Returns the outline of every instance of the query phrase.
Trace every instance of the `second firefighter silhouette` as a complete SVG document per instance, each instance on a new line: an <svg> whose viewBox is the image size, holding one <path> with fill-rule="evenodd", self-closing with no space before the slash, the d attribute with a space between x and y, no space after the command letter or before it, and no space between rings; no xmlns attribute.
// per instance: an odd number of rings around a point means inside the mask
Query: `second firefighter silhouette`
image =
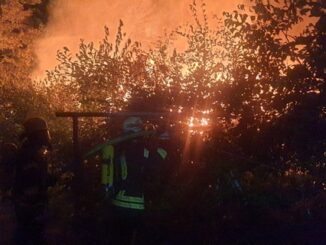
<svg viewBox="0 0 326 245"><path fill-rule="evenodd" d="M50 138L47 123L41 118L30 118L24 122L24 133L22 136L22 144L19 150L15 165L16 171L13 186L13 197L17 221L17 228L14 242L17 244L41 244L45 243L43 235L43 227L42 216L44 213L47 203L47 190L49 177L47 172L48 164L47 158L49 150L51 149Z"/></svg>
<svg viewBox="0 0 326 245"><path fill-rule="evenodd" d="M152 189L151 187L155 178L154 173L157 173L157 169L161 168L167 156L167 151L155 143L154 135L155 131L144 131L142 127L143 123L140 117L129 117L124 121L123 126L124 135L127 140L125 140L113 146L109 144L103 147L102 152L103 165L102 170L102 182L106 187L107 192L109 192L111 197L111 202L114 208L115 220L115 235L119 240L119 244L129 243L135 240L136 228L141 226L144 212L151 203L151 191L146 191ZM124 233L119 237L119 231ZM125 239L123 242L121 239Z"/></svg>

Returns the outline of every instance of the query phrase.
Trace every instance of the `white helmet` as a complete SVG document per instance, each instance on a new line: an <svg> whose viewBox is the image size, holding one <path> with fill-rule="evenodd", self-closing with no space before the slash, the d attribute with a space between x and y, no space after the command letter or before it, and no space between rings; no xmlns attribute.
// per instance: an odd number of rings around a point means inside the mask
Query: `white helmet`
<svg viewBox="0 0 326 245"><path fill-rule="evenodd" d="M164 132L159 135L159 139L162 140L170 140L170 136L169 132L166 131Z"/></svg>
<svg viewBox="0 0 326 245"><path fill-rule="evenodd" d="M136 133L142 131L142 125L143 123L140 117L128 117L123 123L123 129L124 133Z"/></svg>

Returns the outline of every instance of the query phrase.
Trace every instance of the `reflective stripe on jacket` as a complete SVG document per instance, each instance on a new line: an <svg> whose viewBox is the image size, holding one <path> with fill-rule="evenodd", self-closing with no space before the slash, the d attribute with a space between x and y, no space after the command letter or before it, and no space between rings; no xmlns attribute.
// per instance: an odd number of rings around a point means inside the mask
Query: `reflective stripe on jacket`
<svg viewBox="0 0 326 245"><path fill-rule="evenodd" d="M144 196L140 197L135 196L131 196L125 195L125 191L123 190L121 191L119 191L117 195L112 199L112 204L119 207L134 209L143 210L145 209L145 205Z"/></svg>
<svg viewBox="0 0 326 245"><path fill-rule="evenodd" d="M101 183L110 187L114 186L113 185L114 169L114 147L111 145L106 145L102 150L102 157L103 161L101 175L102 173L101 179Z"/></svg>

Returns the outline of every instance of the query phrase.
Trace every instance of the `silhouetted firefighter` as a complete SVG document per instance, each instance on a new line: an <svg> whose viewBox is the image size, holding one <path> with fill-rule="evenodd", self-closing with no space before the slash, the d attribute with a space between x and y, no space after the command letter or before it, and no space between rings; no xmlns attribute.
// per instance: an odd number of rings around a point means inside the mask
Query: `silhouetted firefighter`
<svg viewBox="0 0 326 245"><path fill-rule="evenodd" d="M13 197L17 221L17 229L15 234L14 241L17 244L44 244L42 216L44 213L47 203L47 196L48 178L47 167L48 169L47 157L50 147L50 137L47 124L42 118L32 118L24 121L24 133L22 136L22 143L17 155L16 166L16 172L13 187Z"/></svg>
<svg viewBox="0 0 326 245"><path fill-rule="evenodd" d="M7 199L9 199L10 193L12 186L14 172L14 168L15 160L17 152L17 147L15 144L11 143L2 143L0 147L0 152L1 150L0 157L0 182L1 200L4 201Z"/></svg>
<svg viewBox="0 0 326 245"><path fill-rule="evenodd" d="M137 234L138 229L142 229L144 224L144 214L149 205L153 204L151 198L158 194L149 186L155 186L154 181L158 179L156 175L167 157L168 152L158 144L156 144L154 138L156 133L155 130L147 129L143 128L143 123L140 117L128 117L123 124L124 135L116 139L112 140L102 147L102 159L103 163L102 170L102 182L105 186L111 202L113 210L113 223L110 232L112 235L112 240L107 244L134 244L139 242L139 238Z"/></svg>

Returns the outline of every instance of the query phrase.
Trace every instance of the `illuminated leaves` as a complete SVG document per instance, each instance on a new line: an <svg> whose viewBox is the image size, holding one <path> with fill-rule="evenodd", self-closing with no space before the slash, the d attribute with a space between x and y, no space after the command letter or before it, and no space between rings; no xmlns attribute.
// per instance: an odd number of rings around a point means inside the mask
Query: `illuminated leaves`
<svg viewBox="0 0 326 245"><path fill-rule="evenodd" d="M291 33L292 28L304 19L304 15L315 14L322 12L321 6L306 1L252 2L250 8L240 5L237 10L230 13L224 13L224 22L217 22L215 29L209 23L205 5L195 1L189 6L193 16L193 22L179 27L164 39L159 40L154 48L145 51L139 43L128 40L123 30L123 24L121 20L114 42L111 42L109 30L106 26L103 40L98 44L81 41L78 53L74 55L66 47L58 52L59 66L49 72L44 84L51 87L47 94L56 108L75 110L113 111L124 108L136 99L145 101L137 110L165 110L182 108L183 112L190 113L194 111L211 110L211 123L236 137L242 137L247 131L263 134L263 128L276 123L281 118L286 116L304 101L305 96L316 91L323 95L322 85L324 70L323 66L322 17L315 25L311 24L302 34L295 35ZM178 51L174 49L174 41L181 41L185 44L183 50ZM320 12L313 10L317 6Z"/></svg>
<svg viewBox="0 0 326 245"><path fill-rule="evenodd" d="M105 35L102 41L98 44L94 44L93 42L87 43L82 40L81 41L77 55L72 54L68 48L64 48L58 52L57 57L59 64L53 71L49 71L47 77L43 82L58 90L56 93L60 92L67 94L65 101L60 103L61 107L68 108L75 110L100 110L113 111L121 109L126 103L136 85L145 84L145 80L148 75L145 68L147 59L145 54L140 48L139 43L132 43L130 39L126 39L122 29L123 25L121 20L113 44L110 40L109 28L105 27ZM48 96L53 96L52 93Z"/></svg>
<svg viewBox="0 0 326 245"><path fill-rule="evenodd" d="M31 46L35 37L37 37L38 31L27 25L26 20L31 14L31 12L25 10L20 2L15 0L10 1L6 1L0 5L0 11L1 15L0 22L0 115L10 121L19 118L21 121L29 109L30 111L35 98L35 92L32 87L32 82L29 78L29 74L35 65L34 57ZM0 127L6 128L11 124L1 121Z"/></svg>

